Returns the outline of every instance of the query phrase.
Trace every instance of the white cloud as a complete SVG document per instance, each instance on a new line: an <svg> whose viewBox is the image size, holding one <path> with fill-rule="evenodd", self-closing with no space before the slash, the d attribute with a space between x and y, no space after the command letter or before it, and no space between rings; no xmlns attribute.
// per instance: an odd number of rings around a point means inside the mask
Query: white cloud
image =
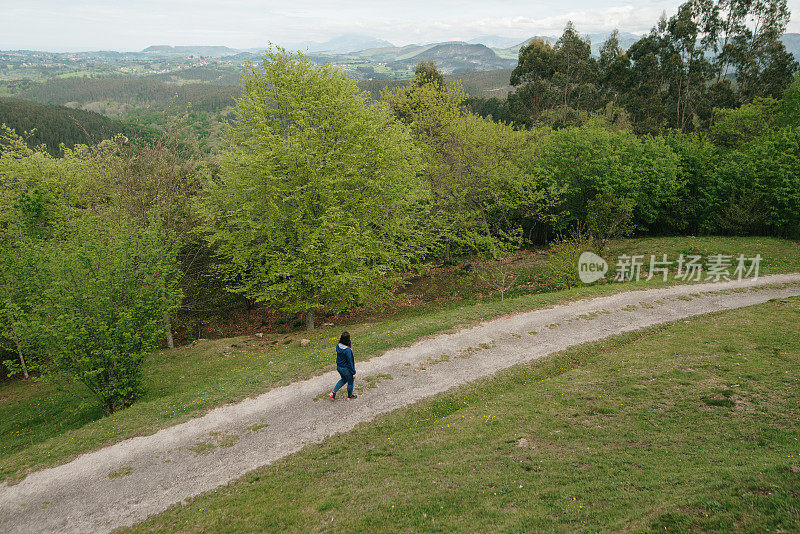
<svg viewBox="0 0 800 534"><path fill-rule="evenodd" d="M321 41L343 33L364 33L400 44L472 38L479 35L494 34L522 39L532 35L559 35L568 20L572 20L582 34L618 29L634 33L645 33L656 23L663 10L673 14L680 1L671 0L494 0L489 2L470 0L401 0L391 3L362 0L295 0L291 2L272 0L0 0L4 4L0 21L0 49L19 48L58 49L105 49L134 50L153 44L217 44L243 48L265 46L267 42L288 43L308 40ZM800 14L800 0L789 0L790 9ZM787 31L800 31L796 15Z"/></svg>

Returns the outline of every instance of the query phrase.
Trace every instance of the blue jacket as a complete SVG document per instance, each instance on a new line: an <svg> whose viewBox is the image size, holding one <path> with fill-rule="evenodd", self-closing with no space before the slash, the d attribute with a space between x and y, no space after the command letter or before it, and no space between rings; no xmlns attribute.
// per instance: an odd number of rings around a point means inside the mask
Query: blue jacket
<svg viewBox="0 0 800 534"><path fill-rule="evenodd" d="M341 368L349 371L349 374L353 375L356 373L353 353L351 348L341 344L337 344L336 349L337 356L336 361L337 368Z"/></svg>

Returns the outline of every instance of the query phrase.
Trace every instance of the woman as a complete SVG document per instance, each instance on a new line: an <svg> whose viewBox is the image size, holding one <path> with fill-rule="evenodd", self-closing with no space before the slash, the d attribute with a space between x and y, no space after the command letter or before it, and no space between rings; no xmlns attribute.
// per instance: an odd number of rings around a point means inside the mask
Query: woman
<svg viewBox="0 0 800 534"><path fill-rule="evenodd" d="M330 399L334 401L337 391L346 383L347 385L347 399L350 400L358 397L353 393L354 379L356 372L354 364L354 358L351 346L350 334L346 331L341 334L339 342L336 348L337 357L336 358L337 370L340 374L341 378L329 394Z"/></svg>

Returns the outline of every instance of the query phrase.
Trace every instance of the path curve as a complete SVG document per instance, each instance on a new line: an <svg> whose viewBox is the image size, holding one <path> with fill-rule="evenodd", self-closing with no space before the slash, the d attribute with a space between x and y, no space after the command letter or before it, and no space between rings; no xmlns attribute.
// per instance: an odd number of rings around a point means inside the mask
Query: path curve
<svg viewBox="0 0 800 534"><path fill-rule="evenodd" d="M334 383L338 375L333 372L274 389L259 396L214 409L206 415L143 437L136 437L81 456L64 465L32 473L17 485L0 484L0 532L102 532L133 524L172 505L219 486L333 434L348 431L358 424L454 387L574 345L657 324L706 313L755 305L773 299L800 295L800 273L713 284L686 285L628 292L578 301L492 320L454 333L435 336L357 364L359 381L374 377L373 388L365 390L355 402L314 400ZM109 474L123 468L131 474L111 479Z"/></svg>

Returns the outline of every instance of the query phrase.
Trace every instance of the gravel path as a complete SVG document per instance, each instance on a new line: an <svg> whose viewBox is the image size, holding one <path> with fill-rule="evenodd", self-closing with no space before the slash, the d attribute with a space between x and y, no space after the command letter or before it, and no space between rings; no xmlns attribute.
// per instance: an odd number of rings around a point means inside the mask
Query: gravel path
<svg viewBox="0 0 800 534"><path fill-rule="evenodd" d="M632 291L504 317L453 333L436 336L357 364L357 384L370 379L374 387L368 388L354 402L313 400L328 391L339 376L333 372L272 390L259 396L213 410L206 415L144 437L133 438L81 456L64 465L32 473L15 486L0 485L0 532L104 532L143 520L173 504L226 483L259 466L265 465L336 433L348 431L357 424L470 381L575 345L648 326L696 315L759 304L772 299L800 295L800 274L766 276L755 280Z"/></svg>

